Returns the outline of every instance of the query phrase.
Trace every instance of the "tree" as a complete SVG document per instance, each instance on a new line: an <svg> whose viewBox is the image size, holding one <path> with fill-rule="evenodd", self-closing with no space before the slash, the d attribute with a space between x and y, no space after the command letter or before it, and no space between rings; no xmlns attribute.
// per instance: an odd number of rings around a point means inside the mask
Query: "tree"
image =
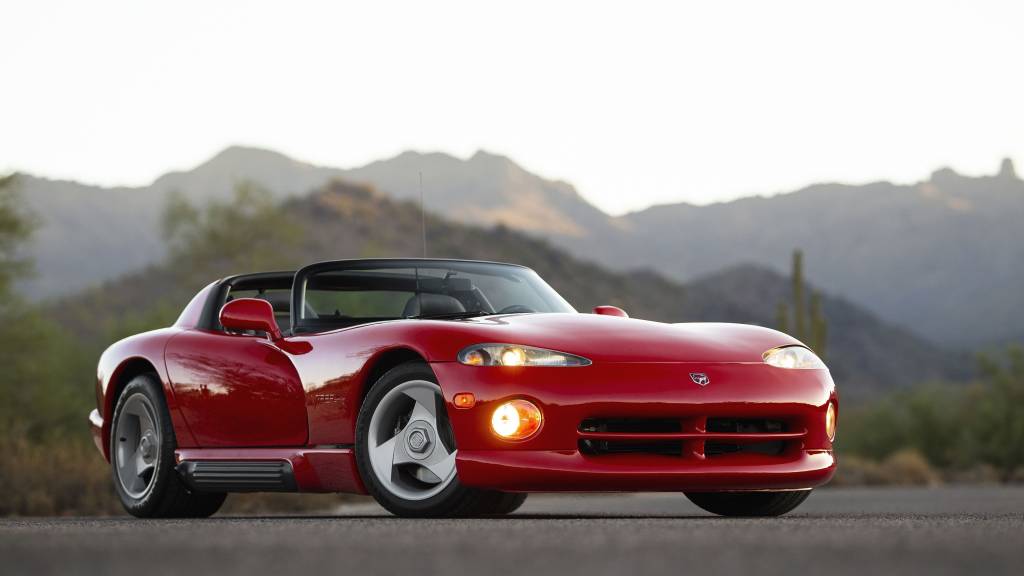
<svg viewBox="0 0 1024 576"><path fill-rule="evenodd" d="M20 209L18 205L19 196L15 188L16 174L0 178L0 302L9 303L14 282L31 268L21 255L20 250L35 228L34 220Z"/></svg>
<svg viewBox="0 0 1024 576"><path fill-rule="evenodd" d="M1003 481L1010 481L1019 467L1024 466L1024 347L1012 346L1007 350L1006 358L1001 361L986 355L980 357L980 367L984 380L980 388L976 390L970 406L974 407L970 419L970 449L981 461L994 467L998 470Z"/></svg>
<svg viewBox="0 0 1024 576"><path fill-rule="evenodd" d="M36 440L45 434L62 434L73 419L80 427L81 409L71 399L76 395L72 383L68 381L68 367L77 356L77 350L68 343L57 326L16 294L15 285L18 279L31 272L31 262L24 258L22 252L35 227L35 219L20 208L15 175L0 179L0 367L0 423L6 434L16 438L23 435ZM90 393L87 387L80 396L88 398ZM40 362L40 357L53 360Z"/></svg>
<svg viewBox="0 0 1024 576"><path fill-rule="evenodd" d="M163 232L170 249L170 259L175 269L186 271L193 277L205 282L228 274L279 269L301 264L297 251L305 236L303 228L276 202L268 191L246 183L236 186L232 199L224 202L213 202L200 209L189 203L183 196L174 193L170 196L163 215Z"/></svg>

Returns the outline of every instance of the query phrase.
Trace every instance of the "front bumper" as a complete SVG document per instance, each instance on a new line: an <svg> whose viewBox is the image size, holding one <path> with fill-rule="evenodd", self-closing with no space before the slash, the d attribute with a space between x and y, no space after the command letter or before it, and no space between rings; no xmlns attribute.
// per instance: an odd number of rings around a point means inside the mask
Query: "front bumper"
<svg viewBox="0 0 1024 576"><path fill-rule="evenodd" d="M828 402L837 402L834 384L827 370L787 370L759 364L733 363L704 364L690 363L596 363L586 367L548 368L471 367L455 363L434 363L433 368L443 390L458 447L457 465L460 481L470 486L511 491L683 491L808 489L828 482L837 467L830 442L823 429ZM580 449L591 434L580 429L584 420L599 419L679 419L684 428L672 437L684 447L678 454L632 453L593 454ZM707 421L721 418L744 419L779 419L788 423L790 434L785 434L785 449L771 455L758 453L710 454L703 449L707 440L729 440L730 436L708 432ZM539 434L523 442L507 442L491 434L488 421L495 406L511 398L525 398L535 403L543 412L544 422ZM462 392L472 392L478 401L472 409L454 408L451 397ZM706 373L711 383L702 387L691 381L690 372Z"/></svg>
<svg viewBox="0 0 1024 576"><path fill-rule="evenodd" d="M103 428L104 422L97 409L93 409L88 416L91 434L95 445L104 458L109 460L108 450L106 441L104 437Z"/></svg>

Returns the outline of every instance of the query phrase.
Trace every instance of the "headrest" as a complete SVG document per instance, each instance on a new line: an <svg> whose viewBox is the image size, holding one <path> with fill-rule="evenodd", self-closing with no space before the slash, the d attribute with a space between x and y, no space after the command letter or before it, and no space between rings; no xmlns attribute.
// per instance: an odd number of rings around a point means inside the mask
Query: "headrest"
<svg viewBox="0 0 1024 576"><path fill-rule="evenodd" d="M403 317L444 314L465 312L466 310L462 303L455 298L447 295L428 293L421 293L417 296L414 296L409 299L406 304L403 311Z"/></svg>

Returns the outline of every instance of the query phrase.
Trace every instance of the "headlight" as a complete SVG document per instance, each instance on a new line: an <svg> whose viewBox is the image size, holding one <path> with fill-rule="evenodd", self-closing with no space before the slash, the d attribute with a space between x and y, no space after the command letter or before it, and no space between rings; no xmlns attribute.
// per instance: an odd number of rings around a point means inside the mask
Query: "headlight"
<svg viewBox="0 0 1024 576"><path fill-rule="evenodd" d="M771 349L763 354L764 362L772 366L781 368L798 369L817 369L826 368L825 364L810 350L802 346L795 345Z"/></svg>
<svg viewBox="0 0 1024 576"><path fill-rule="evenodd" d="M582 357L556 351L532 347L509 344L478 344L463 349L458 356L458 361L463 364L474 366L583 366L590 365L591 361Z"/></svg>

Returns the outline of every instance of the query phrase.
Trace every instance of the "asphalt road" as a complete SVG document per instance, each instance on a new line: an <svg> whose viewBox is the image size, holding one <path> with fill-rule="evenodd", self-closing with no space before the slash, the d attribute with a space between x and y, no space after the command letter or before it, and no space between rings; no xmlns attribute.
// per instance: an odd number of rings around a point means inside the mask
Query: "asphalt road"
<svg viewBox="0 0 1024 576"><path fill-rule="evenodd" d="M679 495L533 496L520 511L507 519L405 520L390 517L373 504L352 505L323 516L285 517L222 517L201 521L141 521L119 518L0 519L0 574L218 574L436 574L599 575L741 573L753 575L854 574L1024 574L1024 487L1010 488L875 489L830 489L817 491L797 511L779 519L723 519L706 515Z"/></svg>

